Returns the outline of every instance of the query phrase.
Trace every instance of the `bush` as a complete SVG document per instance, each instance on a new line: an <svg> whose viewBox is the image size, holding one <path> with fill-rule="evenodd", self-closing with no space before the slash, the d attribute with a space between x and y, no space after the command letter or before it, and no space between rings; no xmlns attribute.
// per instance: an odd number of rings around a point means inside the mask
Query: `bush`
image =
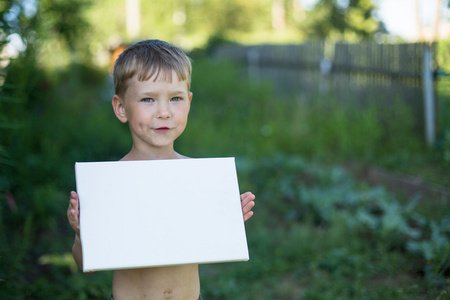
<svg viewBox="0 0 450 300"><path fill-rule="evenodd" d="M332 299L336 298L401 299L428 299L437 298L449 288L446 277L450 269L448 263L449 235L447 230L448 220L444 218L438 230L433 220L428 220L418 214L417 199L404 206L391 194L381 187L368 187L357 182L341 168L323 166L308 162L299 156L280 156L253 161L238 160L238 170L241 184L252 186L252 190L258 194L255 218L246 224L250 254L250 262L221 266L209 265L202 268L203 295L213 299L274 299Z"/></svg>

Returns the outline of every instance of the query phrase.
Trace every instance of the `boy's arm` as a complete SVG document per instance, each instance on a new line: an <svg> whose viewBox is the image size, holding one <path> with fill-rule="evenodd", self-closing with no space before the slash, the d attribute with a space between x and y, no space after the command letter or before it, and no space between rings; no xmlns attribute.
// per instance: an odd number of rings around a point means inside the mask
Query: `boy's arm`
<svg viewBox="0 0 450 300"><path fill-rule="evenodd" d="M68 219L71 227L75 233L75 238L72 250L73 256L77 265L81 270L83 267L83 263L81 243L80 234L79 219L80 215L79 206L79 200L78 196L76 192L72 191L70 194L70 202L67 213Z"/></svg>
<svg viewBox="0 0 450 300"><path fill-rule="evenodd" d="M243 213L244 221L246 221L252 217L253 215L253 213L252 208L253 208L255 204L254 199L255 201L255 196L254 194L250 192L243 193L245 194L240 195L241 203L241 205Z"/></svg>

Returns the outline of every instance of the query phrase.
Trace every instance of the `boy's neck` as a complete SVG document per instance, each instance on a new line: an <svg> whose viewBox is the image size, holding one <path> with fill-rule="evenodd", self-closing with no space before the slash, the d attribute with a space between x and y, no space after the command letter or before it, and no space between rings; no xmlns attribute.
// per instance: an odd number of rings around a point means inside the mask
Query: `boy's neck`
<svg viewBox="0 0 450 300"><path fill-rule="evenodd" d="M174 159L179 159L188 158L178 153L172 149L171 151L154 151L150 153L146 152L140 151L133 147L129 153L120 160L122 161L143 160L153 160Z"/></svg>

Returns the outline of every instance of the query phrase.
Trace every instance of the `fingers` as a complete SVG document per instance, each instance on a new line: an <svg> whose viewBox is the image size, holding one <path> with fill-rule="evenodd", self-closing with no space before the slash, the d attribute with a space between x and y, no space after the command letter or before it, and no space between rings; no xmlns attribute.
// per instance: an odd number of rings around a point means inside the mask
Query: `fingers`
<svg viewBox="0 0 450 300"><path fill-rule="evenodd" d="M254 201L256 197L255 196L254 194L250 192L247 192L241 195L241 204L243 213L244 221L246 221L252 217L254 213L253 212L251 209L254 207L255 203Z"/></svg>
<svg viewBox="0 0 450 300"><path fill-rule="evenodd" d="M77 217L79 213L79 204L78 197L77 193L72 191L70 194L70 202L69 207L71 215L73 215Z"/></svg>
<svg viewBox="0 0 450 300"><path fill-rule="evenodd" d="M76 192L72 191L70 194L70 201L67 213L68 218L70 225L75 232L79 234L79 200L78 196Z"/></svg>
<svg viewBox="0 0 450 300"><path fill-rule="evenodd" d="M251 218L253 215L254 214L253 211L249 211L248 213L245 213L243 217L244 217L244 222Z"/></svg>
<svg viewBox="0 0 450 300"><path fill-rule="evenodd" d="M246 204L254 200L255 199L255 195L254 194L250 192L247 192L241 195L241 202L245 204Z"/></svg>
<svg viewBox="0 0 450 300"><path fill-rule="evenodd" d="M70 196L70 200L71 204L75 204L74 209L75 207L78 211L78 200L79 202L78 194L76 192L72 191L71 190Z"/></svg>

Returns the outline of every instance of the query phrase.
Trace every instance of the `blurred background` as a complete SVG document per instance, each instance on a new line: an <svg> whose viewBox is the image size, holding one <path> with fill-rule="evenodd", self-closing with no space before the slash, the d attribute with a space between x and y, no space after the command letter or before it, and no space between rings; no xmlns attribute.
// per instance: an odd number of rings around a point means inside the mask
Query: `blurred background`
<svg viewBox="0 0 450 300"><path fill-rule="evenodd" d="M127 127L116 120L110 102L113 95L111 72L115 58L126 47L142 39L157 38L173 43L184 49L193 60L192 90L194 94L188 128L176 143L177 151L191 157L236 156L241 192L250 190L258 196L255 216L246 225L250 256L250 262L201 266L202 294L205 299L448 299L450 291L450 83L450 8L448 0L228 0L109 0L99 1L77 0L1 0L0 10L0 299L107 299L111 291L111 271L85 275L77 270L71 255L73 235L66 218L70 190L75 190L74 162L118 160L130 150L131 142Z"/></svg>

